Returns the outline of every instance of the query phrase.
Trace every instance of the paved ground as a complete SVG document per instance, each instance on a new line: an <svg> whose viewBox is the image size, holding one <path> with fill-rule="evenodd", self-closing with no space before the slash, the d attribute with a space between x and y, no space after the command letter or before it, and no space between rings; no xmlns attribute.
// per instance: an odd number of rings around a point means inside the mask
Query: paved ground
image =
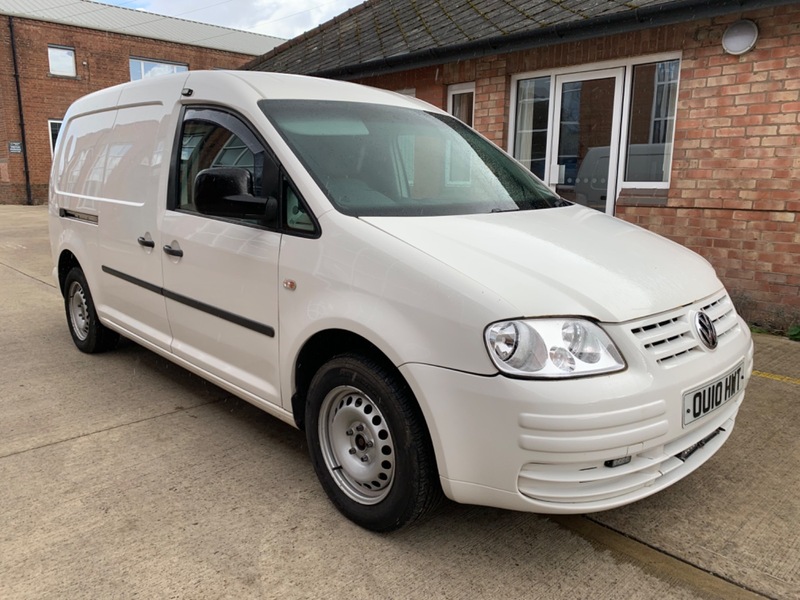
<svg viewBox="0 0 800 600"><path fill-rule="evenodd" d="M386 537L367 533L341 518L324 498L307 458L302 434L129 342L107 355L87 356L75 350L69 337L59 295L52 282L44 207L0 206L0 539L0 598L502 598L593 599L616 598L800 598L800 344L783 339L756 335L756 374L730 442L701 470L659 495L622 509L587 517L552 518L448 503L422 525Z"/></svg>

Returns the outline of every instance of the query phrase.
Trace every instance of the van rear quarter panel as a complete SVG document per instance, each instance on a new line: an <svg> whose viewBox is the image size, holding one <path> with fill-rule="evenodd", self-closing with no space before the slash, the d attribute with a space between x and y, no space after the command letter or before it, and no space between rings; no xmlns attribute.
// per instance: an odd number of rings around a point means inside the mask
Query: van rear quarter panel
<svg viewBox="0 0 800 600"><path fill-rule="evenodd" d="M71 252L79 262L84 272L96 303L102 302L102 291L99 286L98 239L98 226L87 222L59 217L59 211L63 209L99 220L99 199L95 188L96 170L103 168L96 151L107 140L114 121L120 89L111 89L93 94L75 102L68 111L56 145L50 187L50 233L54 264L58 265L61 254L65 251Z"/></svg>
<svg viewBox="0 0 800 600"><path fill-rule="evenodd" d="M103 273L102 267L107 266L157 286L161 285L160 253L137 244L138 236L150 237L159 246L159 224L166 202L170 160L180 108L178 101L185 76L162 81L157 79L108 89L78 100L68 111L64 129L58 143L52 176L51 207L54 257L56 261L63 250L70 250L84 269L101 320L112 322L126 331L166 349L170 346L163 297ZM60 208L97 218L97 226L57 217Z"/></svg>

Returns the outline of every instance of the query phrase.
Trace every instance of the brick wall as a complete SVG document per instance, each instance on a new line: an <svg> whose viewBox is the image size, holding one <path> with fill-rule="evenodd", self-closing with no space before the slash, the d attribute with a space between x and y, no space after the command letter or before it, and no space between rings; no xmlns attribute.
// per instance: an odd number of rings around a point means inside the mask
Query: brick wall
<svg viewBox="0 0 800 600"><path fill-rule="evenodd" d="M130 80L129 58L133 57L188 64L190 69L236 68L253 57L239 54L39 21L14 18L14 30L26 133L27 151L34 204L46 202L51 158L48 119L60 120L74 99L99 89ZM0 203L26 203L23 154L9 154L8 141L22 141L12 61L9 17L3 16L0 22L0 145ZM77 77L58 77L49 74L48 44L75 48Z"/></svg>
<svg viewBox="0 0 800 600"><path fill-rule="evenodd" d="M682 51L679 99L670 190L626 190L617 201L617 216L670 238L700 253L712 263L734 299L739 310L748 321L781 331L800 320L800 109L800 4L796 4L637 32L495 56L466 60L437 67L365 79L364 83L390 89L413 87L426 89L426 99L439 107L446 107L446 85L474 81L476 85L475 128L503 148L507 147L510 106L510 81L511 75L673 51ZM720 44L725 27L742 17L755 21L760 31L755 50L738 57L725 54ZM415 81L415 86L397 86L398 81Z"/></svg>
<svg viewBox="0 0 800 600"><path fill-rule="evenodd" d="M726 26L740 16L730 17L700 25L684 45L670 192L666 206L618 206L618 216L676 240L709 259L732 294L741 313L751 321L780 331L800 321L800 197L797 184L800 170L800 4L743 15L758 23L759 38L754 50L738 57L720 52L721 37Z"/></svg>

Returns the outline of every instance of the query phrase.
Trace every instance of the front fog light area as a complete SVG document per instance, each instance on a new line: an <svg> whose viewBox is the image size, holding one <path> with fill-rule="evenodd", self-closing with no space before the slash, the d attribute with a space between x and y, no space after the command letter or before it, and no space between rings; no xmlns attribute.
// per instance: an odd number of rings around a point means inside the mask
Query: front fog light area
<svg viewBox="0 0 800 600"><path fill-rule="evenodd" d="M485 331L485 341L492 361L505 374L521 377L544 378L561 378L614 372L625 368L625 364L617 348L608 336L598 325L583 319L548 318L505 321L492 324Z"/></svg>

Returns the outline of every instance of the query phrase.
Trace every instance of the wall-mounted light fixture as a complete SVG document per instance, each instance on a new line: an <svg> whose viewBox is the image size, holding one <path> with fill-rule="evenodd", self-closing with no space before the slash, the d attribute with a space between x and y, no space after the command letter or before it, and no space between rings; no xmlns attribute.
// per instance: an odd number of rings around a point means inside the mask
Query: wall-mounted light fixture
<svg viewBox="0 0 800 600"><path fill-rule="evenodd" d="M730 25L725 31L722 37L722 46L726 53L733 55L741 55L753 49L756 43L758 36L758 29L755 23L750 20L740 20Z"/></svg>

